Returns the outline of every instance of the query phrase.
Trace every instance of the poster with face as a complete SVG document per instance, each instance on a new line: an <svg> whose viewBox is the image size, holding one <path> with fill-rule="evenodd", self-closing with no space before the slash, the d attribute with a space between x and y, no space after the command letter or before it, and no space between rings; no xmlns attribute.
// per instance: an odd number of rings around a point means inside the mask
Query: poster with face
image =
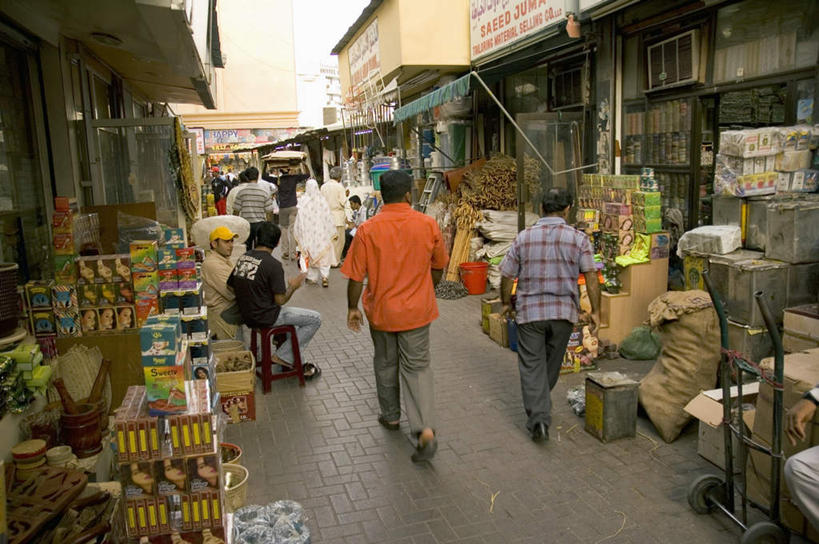
<svg viewBox="0 0 819 544"><path fill-rule="evenodd" d="M188 470L189 492L212 491L219 491L219 465L217 456L215 454L188 458Z"/></svg>

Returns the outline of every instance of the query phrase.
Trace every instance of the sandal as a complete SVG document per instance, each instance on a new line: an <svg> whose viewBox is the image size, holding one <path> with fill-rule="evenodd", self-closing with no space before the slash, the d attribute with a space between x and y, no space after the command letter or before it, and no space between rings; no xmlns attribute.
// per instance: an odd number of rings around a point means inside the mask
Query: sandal
<svg viewBox="0 0 819 544"><path fill-rule="evenodd" d="M311 363L306 363L302 366L304 366L304 374L305 380L311 380L320 376L322 370L317 366Z"/></svg>

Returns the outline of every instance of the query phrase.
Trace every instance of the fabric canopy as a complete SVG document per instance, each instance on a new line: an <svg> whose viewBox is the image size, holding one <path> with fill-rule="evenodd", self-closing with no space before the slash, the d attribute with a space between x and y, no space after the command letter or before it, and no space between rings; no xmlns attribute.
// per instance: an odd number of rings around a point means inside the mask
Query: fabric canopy
<svg viewBox="0 0 819 544"><path fill-rule="evenodd" d="M469 94L471 78L471 72L456 80L397 109L393 113L393 119L395 124L400 122L445 103Z"/></svg>

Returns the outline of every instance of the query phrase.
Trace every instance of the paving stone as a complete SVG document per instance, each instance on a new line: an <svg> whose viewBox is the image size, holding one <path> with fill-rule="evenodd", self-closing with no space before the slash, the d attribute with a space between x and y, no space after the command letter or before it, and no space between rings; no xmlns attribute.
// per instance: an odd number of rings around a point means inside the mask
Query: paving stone
<svg viewBox="0 0 819 544"><path fill-rule="evenodd" d="M584 383L584 374L562 375L553 393L552 440L543 446L532 443L525 430L516 354L493 343L479 328L480 296L439 302L440 318L431 326L431 348L438 418L439 451L432 462L416 465L409 461L413 448L404 414L399 432L389 432L377 423L379 410L372 367L372 347L368 332L354 333L346 329L346 281L333 269L329 289L305 287L296 292L289 304L321 311L323 325L302 355L322 368L322 376L301 389L296 380L274 381L270 395L256 389L257 421L227 427L224 439L244 447L243 463L251 471L247 502L261 504L280 499L294 499L305 507L314 543L443 544L538 543L698 543L736 542L739 531L718 515L698 516L686 505L687 484L702 472L720 473L696 454L697 425L690 425L676 442L665 444L645 417L638 417L638 436L604 445L583 430L584 422L572 412L565 399L568 388ZM614 360L600 362L603 370L618 370L638 378L650 370L652 362ZM284 262L287 274L295 273L294 265ZM492 493L497 493L490 514Z"/></svg>

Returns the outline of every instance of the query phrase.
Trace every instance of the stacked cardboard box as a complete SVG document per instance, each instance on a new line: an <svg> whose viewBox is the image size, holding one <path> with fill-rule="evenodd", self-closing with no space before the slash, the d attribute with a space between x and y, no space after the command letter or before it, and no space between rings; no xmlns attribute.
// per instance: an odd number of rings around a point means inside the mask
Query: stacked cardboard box
<svg viewBox="0 0 819 544"><path fill-rule="evenodd" d="M180 413L187 409L187 399L185 389L185 384L188 361L188 350L187 339L182 337L181 322L178 316L166 315L149 316L140 330L140 342L147 400L150 415L160 415Z"/></svg>
<svg viewBox="0 0 819 544"><path fill-rule="evenodd" d="M141 326L149 316L159 314L159 280L157 264L158 260L158 246L155 240L131 242L130 247L131 270L134 285L137 325Z"/></svg>

